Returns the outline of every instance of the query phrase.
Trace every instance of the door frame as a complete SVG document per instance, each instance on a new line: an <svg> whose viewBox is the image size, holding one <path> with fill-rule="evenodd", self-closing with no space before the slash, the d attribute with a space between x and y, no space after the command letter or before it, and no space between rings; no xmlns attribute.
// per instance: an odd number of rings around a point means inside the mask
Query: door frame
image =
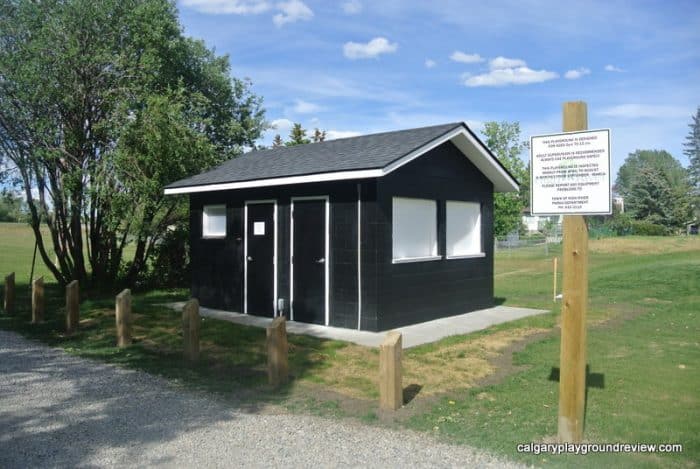
<svg viewBox="0 0 700 469"><path fill-rule="evenodd" d="M273 204L273 230L274 234L273 249L273 318L279 314L276 307L278 291L277 254L278 248L278 228L277 203L277 199L262 199L260 200L248 200L244 201L244 250L243 254L244 272L243 314L248 314L248 238L248 205Z"/></svg>
<svg viewBox="0 0 700 469"><path fill-rule="evenodd" d="M330 262L329 253L329 228L330 210L329 195L320 195L316 196L307 196L291 197L290 206L290 299L290 320L294 320L293 302L294 300L294 266L293 262L294 248L294 201L305 201L318 200L325 201L325 261L324 265L325 281L324 303L325 309L325 325L329 326L329 266Z"/></svg>

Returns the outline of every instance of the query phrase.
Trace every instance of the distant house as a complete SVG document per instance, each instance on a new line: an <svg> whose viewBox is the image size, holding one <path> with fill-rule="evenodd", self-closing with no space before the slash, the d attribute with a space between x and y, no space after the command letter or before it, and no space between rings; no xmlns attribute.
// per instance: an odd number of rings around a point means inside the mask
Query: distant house
<svg viewBox="0 0 700 469"><path fill-rule="evenodd" d="M192 293L205 306L270 317L284 315L290 320L374 331L378 331L493 306L493 192L518 191L518 183L464 123L454 123L251 152L206 172L169 184L165 194L188 194L190 202Z"/></svg>

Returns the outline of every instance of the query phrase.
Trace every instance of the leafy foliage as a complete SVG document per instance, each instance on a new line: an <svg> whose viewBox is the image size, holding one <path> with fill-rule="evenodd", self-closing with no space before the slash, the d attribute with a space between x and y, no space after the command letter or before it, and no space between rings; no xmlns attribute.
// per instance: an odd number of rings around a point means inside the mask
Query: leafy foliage
<svg viewBox="0 0 700 469"><path fill-rule="evenodd" d="M123 269L124 249L129 242L137 244L125 280L133 284L168 225L182 216L182 199L163 197L162 185L207 168L240 153L243 146L252 146L264 127L261 99L250 92L250 82L230 78L228 58L215 56L203 43L183 36L173 3L166 0L75 0L35 2L0 0L0 148L19 173L19 184L27 196L32 225L42 259L61 284L73 279L87 280L86 254L94 282L112 282ZM42 222L49 227L50 240L45 240L39 228ZM31 200L32 189L38 190L38 201ZM55 251L57 262L48 253L49 244Z"/></svg>
<svg viewBox="0 0 700 469"><path fill-rule="evenodd" d="M0 195L0 222L26 222L28 219L26 204L22 199L11 192L6 190L4 190Z"/></svg>
<svg viewBox="0 0 700 469"><path fill-rule="evenodd" d="M486 122L482 131L485 137L485 144L506 168L521 184L520 193L494 193L494 235L503 236L520 228L523 208L529 206L529 172L520 156L529 146L529 142L520 140L520 126L518 122Z"/></svg>

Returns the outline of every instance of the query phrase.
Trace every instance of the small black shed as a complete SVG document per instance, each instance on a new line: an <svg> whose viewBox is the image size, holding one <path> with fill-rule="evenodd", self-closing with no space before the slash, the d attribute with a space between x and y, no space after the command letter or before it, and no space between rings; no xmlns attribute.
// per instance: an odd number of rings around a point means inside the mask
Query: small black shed
<svg viewBox="0 0 700 469"><path fill-rule="evenodd" d="M518 191L518 183L463 122L249 152L211 170L167 185L165 194L188 194L190 199L192 294L203 306L269 317L283 314L290 320L374 331L380 331L493 306L493 192Z"/></svg>

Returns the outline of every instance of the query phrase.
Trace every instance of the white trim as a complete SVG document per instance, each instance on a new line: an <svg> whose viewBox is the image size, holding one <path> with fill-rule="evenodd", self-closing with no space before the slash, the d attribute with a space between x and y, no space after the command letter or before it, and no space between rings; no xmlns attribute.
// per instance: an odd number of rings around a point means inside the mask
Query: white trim
<svg viewBox="0 0 700 469"><path fill-rule="evenodd" d="M248 205L269 204L273 204L273 231L274 235L273 244L273 303L272 305L273 317L276 317L278 313L277 308L278 281L277 266L278 223L277 218L277 199L265 199L263 200L246 200L244 203L244 254L243 258L244 264L244 304L243 313L248 314L247 302L248 284L248 209Z"/></svg>
<svg viewBox="0 0 700 469"><path fill-rule="evenodd" d="M294 201L325 200L325 254L324 259L325 289L324 294L325 318L325 326L329 325L329 266L330 262L329 253L329 228L330 208L329 195L322 195L318 196L309 196L291 197L290 204L290 320L294 320L293 303L294 298L293 294L294 290L294 265L293 261L294 249Z"/></svg>
<svg viewBox="0 0 700 469"><path fill-rule="evenodd" d="M171 195L259 187L352 179L375 178L384 176L419 157L438 146L448 141L452 141L455 145L493 184L495 192L513 192L518 190L518 186L515 181L481 142L464 126L460 126L446 134L431 141L401 158L380 169L373 169L329 172L317 174L271 178L246 181L198 185L165 189L165 195Z"/></svg>
<svg viewBox="0 0 700 469"><path fill-rule="evenodd" d="M358 304L358 308L357 312L358 316L358 322L357 329L361 330L362 295L362 285L361 252L361 230L362 226L361 221L361 183L357 183L357 267L357 279L358 296L357 300Z"/></svg>
<svg viewBox="0 0 700 469"><path fill-rule="evenodd" d="M406 258L392 259L392 264L397 264L417 262L431 261L435 261L443 259L443 256L439 255L438 256L418 257L410 258Z"/></svg>
<svg viewBox="0 0 700 469"><path fill-rule="evenodd" d="M307 175L262 179L247 181L210 184L165 189L165 195L172 195L214 191L249 188L263 187L316 182L382 177L384 174L382 169L372 169L370 170L359 170L335 172Z"/></svg>
<svg viewBox="0 0 700 469"><path fill-rule="evenodd" d="M485 253L481 252L483 253L478 253L465 255L451 256L447 256L444 258L448 260L457 259L480 258L481 258L485 257Z"/></svg>

